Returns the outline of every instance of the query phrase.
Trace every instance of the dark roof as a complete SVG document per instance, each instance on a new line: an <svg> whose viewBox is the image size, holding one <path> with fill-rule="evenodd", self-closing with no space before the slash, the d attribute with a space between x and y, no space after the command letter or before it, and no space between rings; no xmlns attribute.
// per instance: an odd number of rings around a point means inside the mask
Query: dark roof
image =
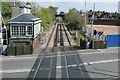
<svg viewBox="0 0 120 80"><path fill-rule="evenodd" d="M41 19L31 14L21 14L19 15L15 17L14 17L7 22L31 22L40 20ZM33 21L33 19L34 19L34 20Z"/></svg>
<svg viewBox="0 0 120 80"><path fill-rule="evenodd" d="M25 8L32 9L30 7L26 6L19 6L19 8Z"/></svg>
<svg viewBox="0 0 120 80"><path fill-rule="evenodd" d="M105 18L94 18L94 20L115 20L117 19ZM92 18L89 19L92 20Z"/></svg>

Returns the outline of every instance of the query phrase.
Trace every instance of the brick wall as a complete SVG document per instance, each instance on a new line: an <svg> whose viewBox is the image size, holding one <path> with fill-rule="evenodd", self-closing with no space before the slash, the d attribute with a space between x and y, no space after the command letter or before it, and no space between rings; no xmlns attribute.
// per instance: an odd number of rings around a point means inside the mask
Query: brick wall
<svg viewBox="0 0 120 80"><path fill-rule="evenodd" d="M93 30L102 31L104 32L104 35L115 34L120 34L120 26L116 26L108 25L93 25L92 28ZM91 25L87 25L87 27L91 28Z"/></svg>
<svg viewBox="0 0 120 80"><path fill-rule="evenodd" d="M94 20L94 23L92 24L97 25L114 25L119 26L120 24L118 21L119 20Z"/></svg>
<svg viewBox="0 0 120 80"><path fill-rule="evenodd" d="M35 50L35 49L40 43L40 35L38 35L33 41L33 50Z"/></svg>

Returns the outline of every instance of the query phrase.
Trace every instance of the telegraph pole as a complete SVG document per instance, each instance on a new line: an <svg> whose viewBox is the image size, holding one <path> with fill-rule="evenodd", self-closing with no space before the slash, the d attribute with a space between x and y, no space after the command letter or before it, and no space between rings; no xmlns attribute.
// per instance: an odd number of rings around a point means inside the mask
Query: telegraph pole
<svg viewBox="0 0 120 80"><path fill-rule="evenodd" d="M87 39L86 28L86 0L85 1L85 27L84 25L85 33L85 48L87 44Z"/></svg>
<svg viewBox="0 0 120 80"><path fill-rule="evenodd" d="M84 26L85 30L86 30L86 0L85 0L85 26ZM85 32L85 41L87 41L87 36ZM86 32L86 31L85 31Z"/></svg>
<svg viewBox="0 0 120 80"><path fill-rule="evenodd" d="M91 28L92 30L94 20L95 10L95 2L94 4L93 13L92 17ZM93 37L93 50L95 48L94 45L94 41L95 41Z"/></svg>
<svg viewBox="0 0 120 80"><path fill-rule="evenodd" d="M85 1L85 28L86 26L86 0Z"/></svg>
<svg viewBox="0 0 120 80"><path fill-rule="evenodd" d="M95 2L94 4L93 13L92 17L91 28L93 27L94 18L95 12Z"/></svg>

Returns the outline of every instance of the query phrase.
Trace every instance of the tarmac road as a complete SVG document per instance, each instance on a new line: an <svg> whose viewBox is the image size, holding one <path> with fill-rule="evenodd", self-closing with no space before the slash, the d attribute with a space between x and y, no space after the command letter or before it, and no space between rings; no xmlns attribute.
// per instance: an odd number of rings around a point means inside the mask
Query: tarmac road
<svg viewBox="0 0 120 80"><path fill-rule="evenodd" d="M37 78L69 78L79 78L83 77L82 75L84 74L84 78L114 78L118 77L118 64L119 60L118 57L118 53L111 53L111 51L107 53L103 50L105 52L101 52L96 50L87 50L82 51L78 50L79 54L74 55L73 56L74 52L66 51L66 55L62 52L57 52L57 54L53 53L55 54L48 53L45 58L44 58L42 63L37 72ZM37 59L37 55L33 55L29 56L26 56L22 57L16 56L18 57L11 57L7 58L2 57L2 71L1 71L3 79L4 78L27 78L31 69L34 64L36 59ZM76 58L78 59L81 68L81 72L80 70L76 63ZM107 52L107 49L106 50ZM75 57L76 56L78 57Z"/></svg>

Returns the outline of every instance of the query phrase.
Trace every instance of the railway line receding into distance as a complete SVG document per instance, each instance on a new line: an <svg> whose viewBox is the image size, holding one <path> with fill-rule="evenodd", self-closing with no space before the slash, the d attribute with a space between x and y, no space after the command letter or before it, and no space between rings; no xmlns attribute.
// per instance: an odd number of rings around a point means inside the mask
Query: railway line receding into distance
<svg viewBox="0 0 120 80"><path fill-rule="evenodd" d="M59 17L56 19L56 23L53 25L53 29L49 37L49 39L46 45L45 49L41 50L41 51L38 56L38 57L35 62L35 63L32 68L27 79L29 80L32 79L30 80L49 79L54 79L59 78L68 79L79 78L77 79L82 78L80 79L85 80L85 78L90 78L90 77L84 65L78 65L82 63L83 63L78 52L75 50L74 49L70 39L70 35L69 32L66 27L61 17ZM70 65L77 65L75 66L68 66ZM64 66L63 68L58 66ZM68 52L68 51L72 51L73 52ZM53 47L48 47L51 46Z"/></svg>

